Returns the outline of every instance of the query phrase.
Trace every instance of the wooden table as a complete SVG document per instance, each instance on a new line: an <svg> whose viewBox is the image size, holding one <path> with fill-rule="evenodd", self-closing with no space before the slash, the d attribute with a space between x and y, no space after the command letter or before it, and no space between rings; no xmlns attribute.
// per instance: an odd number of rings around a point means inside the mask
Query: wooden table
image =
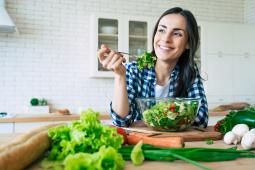
<svg viewBox="0 0 255 170"><path fill-rule="evenodd" d="M177 161L171 162L146 161L145 161L142 166L134 166L130 161L126 161L126 163L125 170L170 170L168 169L175 170L193 170L200 169L188 163L178 160ZM224 170L254 170L255 168L255 159L253 158L241 158L234 161L214 162L208 163L204 163L203 161L203 164L213 169ZM222 140L218 141L214 141L214 144L210 145L207 145L204 141L196 142L187 142L185 143L185 147L192 147L223 148L228 148L233 146L224 144ZM0 145L9 141L10 141L15 138L18 134L0 134ZM32 166L27 169L34 170L41 169L39 168L36 164Z"/></svg>

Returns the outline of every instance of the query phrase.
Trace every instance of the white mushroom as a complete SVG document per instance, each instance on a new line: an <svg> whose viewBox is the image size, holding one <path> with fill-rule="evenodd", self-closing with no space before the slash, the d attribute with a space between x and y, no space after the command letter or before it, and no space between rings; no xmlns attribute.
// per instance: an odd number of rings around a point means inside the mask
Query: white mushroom
<svg viewBox="0 0 255 170"><path fill-rule="evenodd" d="M255 133L249 131L249 132L246 133L243 137L241 143L241 147L242 145L243 149L248 149L252 148L255 143Z"/></svg>
<svg viewBox="0 0 255 170"><path fill-rule="evenodd" d="M227 132L224 136L224 139L223 139L226 144L230 145L231 144L235 144L235 146L238 142L239 138L236 134L231 131Z"/></svg>
<svg viewBox="0 0 255 170"><path fill-rule="evenodd" d="M249 131L249 127L245 124L238 124L234 126L232 130L233 134L234 133L241 138L245 135L244 134L248 132Z"/></svg>
<svg viewBox="0 0 255 170"><path fill-rule="evenodd" d="M255 133L255 128L254 128L250 130L250 132Z"/></svg>

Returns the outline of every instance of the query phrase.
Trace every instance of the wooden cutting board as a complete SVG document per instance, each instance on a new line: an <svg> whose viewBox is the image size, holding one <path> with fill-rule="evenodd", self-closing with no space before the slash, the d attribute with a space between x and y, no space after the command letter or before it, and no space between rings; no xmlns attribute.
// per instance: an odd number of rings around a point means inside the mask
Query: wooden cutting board
<svg viewBox="0 0 255 170"><path fill-rule="evenodd" d="M179 132L166 132L156 131L150 128L146 127L123 128L126 130L130 133L138 133L146 135L144 136L159 137L167 137L176 136L183 137L183 138L185 142L194 141L202 141L210 139L215 140L221 140L222 138L222 134L219 132L215 132L212 126L210 127L205 128L207 129L199 129L191 128L185 131Z"/></svg>

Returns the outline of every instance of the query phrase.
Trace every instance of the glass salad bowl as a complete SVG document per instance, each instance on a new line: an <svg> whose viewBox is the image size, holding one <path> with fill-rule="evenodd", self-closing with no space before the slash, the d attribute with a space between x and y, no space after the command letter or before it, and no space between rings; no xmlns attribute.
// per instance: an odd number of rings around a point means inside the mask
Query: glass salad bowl
<svg viewBox="0 0 255 170"><path fill-rule="evenodd" d="M138 106L138 110L143 116L144 123L149 127L150 127L156 130L163 131L181 131L185 130L190 127L193 123L196 117L200 103L200 99L192 98L138 98L137 97L136 102Z"/></svg>

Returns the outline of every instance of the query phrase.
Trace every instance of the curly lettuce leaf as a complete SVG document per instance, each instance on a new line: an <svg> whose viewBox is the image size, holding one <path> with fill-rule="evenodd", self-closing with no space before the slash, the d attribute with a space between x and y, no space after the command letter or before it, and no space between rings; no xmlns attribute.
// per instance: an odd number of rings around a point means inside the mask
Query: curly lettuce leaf
<svg viewBox="0 0 255 170"><path fill-rule="evenodd" d="M121 155L117 151L117 150L112 147L107 147L103 146L101 147L100 147L99 151L92 154L86 153L79 153L72 155L70 155L64 160L65 170L118 170L123 169L124 165L124 161Z"/></svg>
<svg viewBox="0 0 255 170"><path fill-rule="evenodd" d="M50 153L48 157L51 160L62 160L69 155L74 154L79 152L83 152L90 153L97 152L101 146L112 147L116 149L120 148L123 141L123 137L117 133L116 129L106 126L100 123L99 118L98 120L99 113L89 109L81 114L81 120L72 122L68 125L65 125L49 129L48 134L51 139L52 139L52 143Z"/></svg>

